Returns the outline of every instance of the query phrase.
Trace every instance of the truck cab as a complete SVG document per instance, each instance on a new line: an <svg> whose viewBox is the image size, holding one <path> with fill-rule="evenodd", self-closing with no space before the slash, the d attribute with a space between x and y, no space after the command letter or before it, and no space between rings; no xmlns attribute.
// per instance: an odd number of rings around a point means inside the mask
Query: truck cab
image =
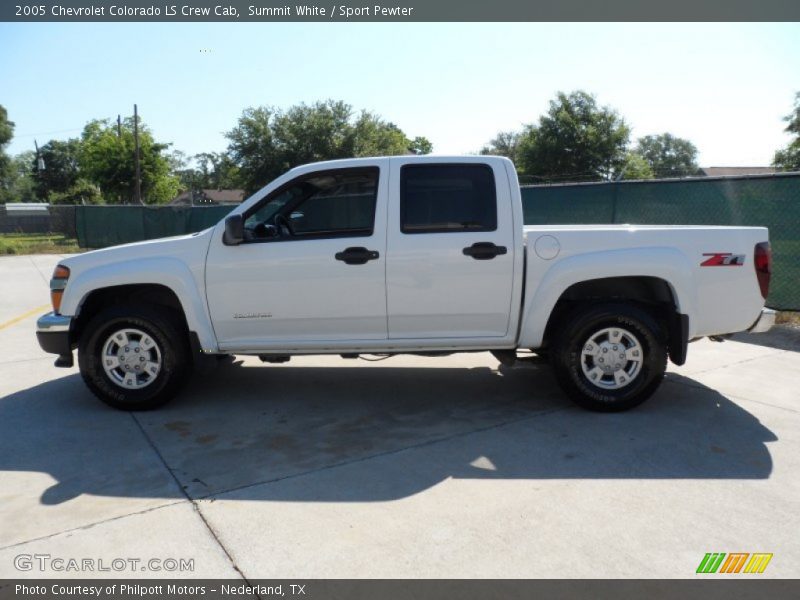
<svg viewBox="0 0 800 600"><path fill-rule="evenodd" d="M327 349L356 350L370 349L393 350L514 347L519 312L523 250L521 205L518 186L509 184L509 162L501 159L456 158L434 163L412 157L340 161L297 168L265 189L258 200L238 208L226 221L233 230L225 232L222 223L211 239L206 266L206 294L219 348L225 351L280 352L307 352Z"/></svg>

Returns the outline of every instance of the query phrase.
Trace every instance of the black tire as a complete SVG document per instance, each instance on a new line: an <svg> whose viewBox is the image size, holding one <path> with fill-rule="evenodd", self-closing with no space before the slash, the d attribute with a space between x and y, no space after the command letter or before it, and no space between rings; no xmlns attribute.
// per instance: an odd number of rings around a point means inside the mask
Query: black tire
<svg viewBox="0 0 800 600"><path fill-rule="evenodd" d="M82 377L88 387L100 400L117 409L135 411L154 409L166 403L179 392L191 368L191 356L186 329L177 325L183 320L172 310L163 307L144 305L116 305L103 310L88 323L80 338L78 352L78 362ZM108 375L103 365L103 349L111 335L123 329L130 329L142 332L152 339L159 354L160 369L151 380L138 389L128 389ZM136 354L136 360L142 360L141 355ZM147 374L142 372L143 381Z"/></svg>
<svg viewBox="0 0 800 600"><path fill-rule="evenodd" d="M657 321L649 312L631 304L619 303L605 303L594 306L583 306L571 312L559 324L557 337L554 341L551 361L559 384L575 403L586 409L601 412L617 412L630 409L642 403L656 391L663 379L666 368L667 353L665 336ZM628 343L632 353L640 346L643 354L641 360L623 358ZM612 335L621 335L619 345L612 345ZM617 361L615 365L597 363L603 356L605 361ZM596 357L582 354L590 349L598 353ZM614 390L608 386L622 385ZM611 349L619 347L619 354ZM612 354L601 354L607 351Z"/></svg>

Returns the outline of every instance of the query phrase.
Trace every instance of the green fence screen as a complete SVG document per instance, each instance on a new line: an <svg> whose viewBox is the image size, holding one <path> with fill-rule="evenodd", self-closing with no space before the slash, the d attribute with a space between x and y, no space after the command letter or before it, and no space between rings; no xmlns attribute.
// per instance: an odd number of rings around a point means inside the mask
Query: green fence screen
<svg viewBox="0 0 800 600"><path fill-rule="evenodd" d="M76 212L76 227L79 245L86 248L101 248L114 245L156 238L193 233L215 225L233 209L235 205L224 205L209 207L176 207L164 206L160 207L138 206L78 206Z"/></svg>
<svg viewBox="0 0 800 600"><path fill-rule="evenodd" d="M736 225L768 227L773 253L773 273L767 306L781 309L800 310L800 174L780 174L760 177L701 178L695 179L531 186L522 187L524 218L526 224L625 224Z"/></svg>
<svg viewBox="0 0 800 600"><path fill-rule="evenodd" d="M776 308L800 311L800 174L740 177L527 186L521 187L525 224L604 224L613 223L652 224L765 226L769 228L774 260L774 271L767 305ZM77 206L76 225L79 243L82 247L97 248L135 241L196 232L216 224L234 207L228 206L200 207Z"/></svg>

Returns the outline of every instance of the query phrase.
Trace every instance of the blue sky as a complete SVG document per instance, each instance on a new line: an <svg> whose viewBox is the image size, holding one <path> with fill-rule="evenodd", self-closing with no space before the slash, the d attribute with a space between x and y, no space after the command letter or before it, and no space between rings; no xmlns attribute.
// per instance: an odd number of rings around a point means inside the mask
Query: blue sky
<svg viewBox="0 0 800 600"><path fill-rule="evenodd" d="M800 91L800 24L363 24L359 23L213 24L6 24L0 24L0 100L17 126L11 153L32 149L34 136L39 142L78 135L87 120L132 113L133 102L156 137L189 154L225 149L224 131L232 128L244 107L264 104L282 106L334 97L376 112L399 125L410 136L423 135L432 140L436 153L474 153L500 130L515 129L543 114L556 91L582 88L595 94L599 102L616 108L632 126L634 137L667 131L692 140L699 148L701 166L768 165L775 150L788 141L781 118L790 111L795 91Z"/></svg>

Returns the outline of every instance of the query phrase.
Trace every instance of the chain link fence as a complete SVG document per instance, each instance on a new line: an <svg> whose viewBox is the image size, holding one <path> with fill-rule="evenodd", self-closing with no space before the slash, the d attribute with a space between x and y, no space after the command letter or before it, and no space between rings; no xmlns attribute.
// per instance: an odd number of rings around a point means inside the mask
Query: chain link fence
<svg viewBox="0 0 800 600"><path fill-rule="evenodd" d="M800 173L761 176L633 181L521 186L525 224L611 224L727 225L764 226L769 228L774 260L768 307L800 311Z"/></svg>
<svg viewBox="0 0 800 600"><path fill-rule="evenodd" d="M39 214L15 214L7 210L5 206L0 206L0 233L61 233L68 237L73 239L77 237L76 224L76 206L66 205L62 206L48 206Z"/></svg>

